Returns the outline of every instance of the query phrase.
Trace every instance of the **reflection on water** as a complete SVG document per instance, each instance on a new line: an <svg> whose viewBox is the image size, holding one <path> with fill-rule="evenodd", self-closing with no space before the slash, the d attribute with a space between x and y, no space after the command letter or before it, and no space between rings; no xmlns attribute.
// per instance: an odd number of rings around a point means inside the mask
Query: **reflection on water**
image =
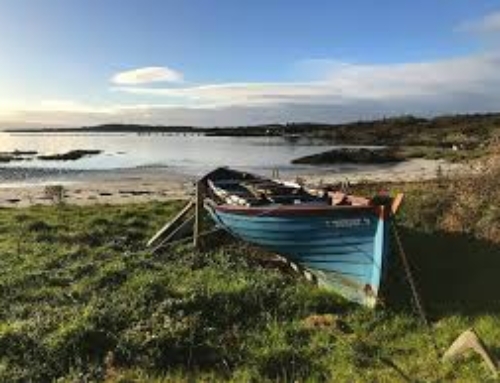
<svg viewBox="0 0 500 383"><path fill-rule="evenodd" d="M279 168L284 170L294 168L290 163L292 159L332 148L312 143L292 143L281 137L209 137L198 135L166 135L158 134L148 135L126 134L83 134L19 134L0 133L0 152L19 150L34 150L41 154L60 153L78 149L94 149L103 150L102 154L73 161L43 161L35 160L19 162L15 161L1 166L45 167L100 170L120 168L131 168L143 166L167 166L188 174L198 174L218 166L226 165L250 169L262 169Z"/></svg>

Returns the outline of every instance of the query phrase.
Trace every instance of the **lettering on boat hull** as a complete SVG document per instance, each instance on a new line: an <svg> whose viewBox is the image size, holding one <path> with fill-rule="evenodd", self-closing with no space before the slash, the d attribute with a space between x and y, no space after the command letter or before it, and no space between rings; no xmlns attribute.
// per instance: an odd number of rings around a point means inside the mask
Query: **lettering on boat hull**
<svg viewBox="0 0 500 383"><path fill-rule="evenodd" d="M343 228L347 228L360 227L370 226L372 223L369 218L349 218L347 219L341 219L331 220L325 221L325 225L328 227L339 229Z"/></svg>

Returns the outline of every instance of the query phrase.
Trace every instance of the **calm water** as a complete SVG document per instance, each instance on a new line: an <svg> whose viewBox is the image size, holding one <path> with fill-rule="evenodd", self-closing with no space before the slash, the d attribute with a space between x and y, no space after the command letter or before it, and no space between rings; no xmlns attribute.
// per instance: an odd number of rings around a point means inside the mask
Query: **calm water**
<svg viewBox="0 0 500 383"><path fill-rule="evenodd" d="M280 137L247 137L243 138L223 137L209 137L194 135L168 135L106 134L17 134L0 133L0 151L31 150L44 154L62 153L77 149L94 149L103 150L102 154L73 161L40 161L36 159L22 162L14 161L8 164L1 164L0 167L28 167L59 168L85 170L106 170L120 168L133 168L145 166L166 166L187 174L200 174L217 166L228 165L241 168L260 170L278 168L285 171L300 168L290 164L292 159L326 150L331 147L308 143L291 143Z"/></svg>

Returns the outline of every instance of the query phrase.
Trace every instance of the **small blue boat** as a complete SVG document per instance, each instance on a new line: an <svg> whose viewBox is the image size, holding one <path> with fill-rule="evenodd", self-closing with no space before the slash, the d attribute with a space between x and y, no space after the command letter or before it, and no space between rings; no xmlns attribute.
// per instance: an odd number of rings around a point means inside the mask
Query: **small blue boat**
<svg viewBox="0 0 500 383"><path fill-rule="evenodd" d="M376 305L389 254L389 240L388 236L391 217L391 199L378 197L371 199L350 196L343 193L328 191L307 190L299 185L271 180L258 176L226 168L219 168L206 176L204 180L208 189L208 197L205 201L205 206L216 223L233 235L246 241L255 244L282 256L311 274L320 286L331 288L349 300L371 307Z"/></svg>

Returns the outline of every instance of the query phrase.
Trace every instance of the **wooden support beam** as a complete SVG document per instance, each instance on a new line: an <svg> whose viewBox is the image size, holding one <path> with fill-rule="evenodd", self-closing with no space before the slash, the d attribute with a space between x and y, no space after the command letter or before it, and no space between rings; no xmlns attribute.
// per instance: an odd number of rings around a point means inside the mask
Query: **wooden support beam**
<svg viewBox="0 0 500 383"><path fill-rule="evenodd" d="M396 214L403 200L404 194L402 193L398 193L396 197L394 199L391 206L391 212L394 216Z"/></svg>
<svg viewBox="0 0 500 383"><path fill-rule="evenodd" d="M177 226L181 225L183 222L185 217L194 206L195 202L191 199L186 206L170 221L163 227L148 241L147 246L148 247L156 246L164 237L169 236L172 232L176 230Z"/></svg>
<svg viewBox="0 0 500 383"><path fill-rule="evenodd" d="M168 245L180 240L185 239L192 233L194 222L194 214L187 217L180 225L176 227L176 229L170 232L165 238L158 242L152 250L152 254L156 252L160 249Z"/></svg>
<svg viewBox="0 0 500 383"><path fill-rule="evenodd" d="M193 240L193 246L198 249L200 248L200 234L202 231L202 223L204 206L203 206L206 193L206 187L204 181L198 181L196 185L195 213L194 231Z"/></svg>

